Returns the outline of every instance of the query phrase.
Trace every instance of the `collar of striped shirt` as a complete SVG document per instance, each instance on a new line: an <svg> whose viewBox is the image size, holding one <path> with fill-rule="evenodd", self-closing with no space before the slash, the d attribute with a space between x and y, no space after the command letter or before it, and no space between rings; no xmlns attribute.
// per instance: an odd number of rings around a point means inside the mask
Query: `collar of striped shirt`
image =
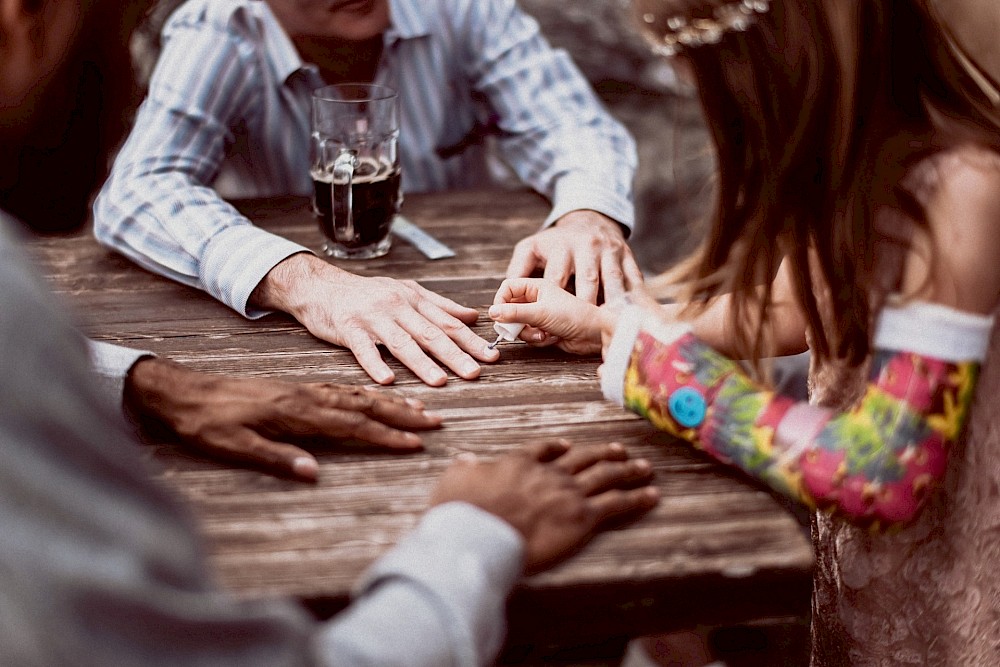
<svg viewBox="0 0 1000 667"><path fill-rule="evenodd" d="M284 30L265 1L250 2L255 17L259 20L267 47L266 52L272 69L278 81L286 81L294 74L302 70L316 71L315 66L303 62L291 39ZM390 0L390 26L385 34L385 43L387 47L401 40L414 39L431 35L427 14L421 4L421 0Z"/></svg>

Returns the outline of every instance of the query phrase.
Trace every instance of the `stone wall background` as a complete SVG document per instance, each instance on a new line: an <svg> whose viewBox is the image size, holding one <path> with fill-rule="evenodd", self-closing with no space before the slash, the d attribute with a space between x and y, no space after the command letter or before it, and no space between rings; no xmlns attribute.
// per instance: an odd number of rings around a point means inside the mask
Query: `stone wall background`
<svg viewBox="0 0 1000 667"><path fill-rule="evenodd" d="M691 250L700 238L701 221L711 194L710 184L713 165L708 141L692 91L681 83L665 60L651 54L633 26L628 0L518 0L522 8L538 20L546 37L557 47L567 49L611 112L630 129L638 144L639 166L635 184L637 227L630 242L642 267L648 272L659 272ZM158 28L181 0L160 0L149 20L137 33L132 47L140 79L147 79L157 52Z"/></svg>

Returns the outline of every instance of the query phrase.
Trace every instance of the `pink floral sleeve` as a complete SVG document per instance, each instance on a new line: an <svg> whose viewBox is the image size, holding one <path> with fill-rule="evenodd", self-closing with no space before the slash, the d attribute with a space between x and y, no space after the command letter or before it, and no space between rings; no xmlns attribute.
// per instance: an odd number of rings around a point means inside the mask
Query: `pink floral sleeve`
<svg viewBox="0 0 1000 667"><path fill-rule="evenodd" d="M951 362L912 352L882 350L876 353L866 394L851 411L837 412L784 398L753 382L737 362L725 357L688 332L672 342L662 342L645 330L639 330L625 375L624 404L658 427L687 440L723 463L734 465L778 491L809 506L836 512L858 523L880 525L905 522L916 516L927 495L943 478L948 450L961 432L969 410L980 364L978 360Z"/></svg>

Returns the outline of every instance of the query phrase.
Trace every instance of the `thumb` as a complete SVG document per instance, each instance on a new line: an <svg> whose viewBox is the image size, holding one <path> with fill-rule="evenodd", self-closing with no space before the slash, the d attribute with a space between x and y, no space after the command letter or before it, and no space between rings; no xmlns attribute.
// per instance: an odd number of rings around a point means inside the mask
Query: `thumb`
<svg viewBox="0 0 1000 667"><path fill-rule="evenodd" d="M490 318L501 323L519 323L538 328L544 328L547 318L542 307L536 303L509 303L490 306L488 313Z"/></svg>

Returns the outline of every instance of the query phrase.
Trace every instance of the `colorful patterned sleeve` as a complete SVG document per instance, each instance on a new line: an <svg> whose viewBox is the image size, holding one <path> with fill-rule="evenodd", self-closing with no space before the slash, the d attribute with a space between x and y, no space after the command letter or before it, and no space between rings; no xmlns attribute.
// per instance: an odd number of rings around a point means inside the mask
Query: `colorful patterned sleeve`
<svg viewBox="0 0 1000 667"><path fill-rule="evenodd" d="M784 398L751 379L739 363L717 352L685 329L664 335L653 325L632 326L630 354L620 370L607 366L628 344L628 338L613 342L603 372L605 393L662 429L686 440L725 464L736 466L781 493L808 506L836 513L860 524L885 525L909 521L916 516L929 493L944 476L948 452L964 426L992 326L992 318L961 312L935 304L913 303L885 309L880 313L870 377L864 397L850 409L840 412ZM608 389L621 380L619 393Z"/></svg>

